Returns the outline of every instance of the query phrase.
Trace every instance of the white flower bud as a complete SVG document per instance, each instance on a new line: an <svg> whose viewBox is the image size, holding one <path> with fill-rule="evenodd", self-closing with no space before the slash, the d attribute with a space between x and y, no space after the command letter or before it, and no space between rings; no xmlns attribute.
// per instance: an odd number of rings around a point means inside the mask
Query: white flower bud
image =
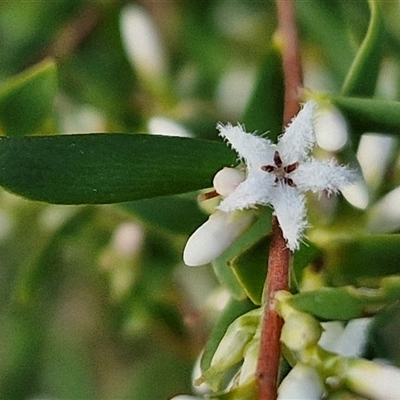
<svg viewBox="0 0 400 400"><path fill-rule="evenodd" d="M243 385L253 379L256 372L257 366L260 347L260 337L256 333L252 340L246 347L244 354L244 361L241 367L239 381L239 386Z"/></svg>
<svg viewBox="0 0 400 400"><path fill-rule="evenodd" d="M338 151L346 145L348 138L348 131L346 122L342 114L334 107L330 107L318 111L314 124L315 133L318 146L328 151L332 151L333 152Z"/></svg>
<svg viewBox="0 0 400 400"><path fill-rule="evenodd" d="M251 311L239 317L229 326L214 355L211 362L211 368L221 370L223 370L235 364L243 359L243 353L246 345L251 341L255 334L259 321L261 309L260 308Z"/></svg>
<svg viewBox="0 0 400 400"><path fill-rule="evenodd" d="M253 222L254 213L251 209L246 211L238 211L227 213L221 211L217 211L211 215L207 221L202 225L191 235L186 244L183 254L184 263L189 266L199 266L209 263L223 253Z"/></svg>
<svg viewBox="0 0 400 400"><path fill-rule="evenodd" d="M372 400L400 399L400 369L393 366L379 364L375 362L363 359L354 359L349 360L348 367L345 378L348 387L355 392Z"/></svg>
<svg viewBox="0 0 400 400"><path fill-rule="evenodd" d="M278 400L291 400L289 399L298 400L319 400L323 394L324 388L320 378L316 371L312 368L298 363L289 373L282 382L278 389Z"/></svg>
<svg viewBox="0 0 400 400"><path fill-rule="evenodd" d="M368 213L368 217L369 219L367 228L370 233L385 233L397 231L400 227L400 209L399 205L400 199L400 187L398 187L391 191L383 197L376 203L372 206Z"/></svg>
<svg viewBox="0 0 400 400"><path fill-rule="evenodd" d="M158 81L164 78L167 70L166 65L166 56L157 31L156 27L151 18L144 8L134 5L128 5L122 9L120 24L122 43L127 54L129 60L132 64L137 72L149 80L153 80Z"/></svg>
<svg viewBox="0 0 400 400"><path fill-rule="evenodd" d="M213 180L213 186L217 193L224 197L226 197L235 191L238 185L245 180L245 174L241 171L235 168L230 168L226 167L216 173Z"/></svg>

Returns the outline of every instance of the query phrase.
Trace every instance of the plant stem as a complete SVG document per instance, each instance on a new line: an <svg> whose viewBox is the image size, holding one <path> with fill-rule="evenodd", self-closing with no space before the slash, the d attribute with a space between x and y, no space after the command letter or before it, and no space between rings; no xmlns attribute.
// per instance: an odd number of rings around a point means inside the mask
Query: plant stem
<svg viewBox="0 0 400 400"><path fill-rule="evenodd" d="M272 239L270 249L268 265L268 274L264 289L264 312L259 356L256 375L259 389L259 400L275 400L277 396L277 382L280 358L280 335L283 322L275 309L275 302L274 298L277 291L282 290L288 290L289 284L289 275L290 251L287 246L277 219L274 216L272 230ZM299 110L298 92L302 85L302 75L293 0L276 0L278 14L279 32L282 45L283 67L285 82L285 97L283 127L287 125Z"/></svg>

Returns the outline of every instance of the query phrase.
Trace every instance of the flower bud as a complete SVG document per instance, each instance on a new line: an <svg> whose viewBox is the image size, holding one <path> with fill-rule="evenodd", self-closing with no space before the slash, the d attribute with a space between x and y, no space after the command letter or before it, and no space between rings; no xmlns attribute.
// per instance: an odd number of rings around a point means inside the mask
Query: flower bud
<svg viewBox="0 0 400 400"><path fill-rule="evenodd" d="M229 326L214 355L211 362L211 366L214 367L218 365L224 369L229 367L240 361L243 357L244 348L251 340L254 336L257 328L260 316L260 309L255 309L239 317Z"/></svg>
<svg viewBox="0 0 400 400"><path fill-rule="evenodd" d="M217 348L211 361L210 366L196 382L197 384L205 382L214 390L218 390L225 374L229 368L233 366L244 358L247 346L255 336L260 318L261 308L251 311L239 317L231 323Z"/></svg>
<svg viewBox="0 0 400 400"><path fill-rule="evenodd" d="M245 180L245 174L241 171L235 168L231 168L225 167L216 173L213 180L213 184L214 188L220 196L226 197L235 191L236 187Z"/></svg>
<svg viewBox="0 0 400 400"><path fill-rule="evenodd" d="M400 369L393 366L380 364L375 362L363 359L349 359L348 367L345 378L348 387L355 392L372 400L400 399Z"/></svg>
<svg viewBox="0 0 400 400"><path fill-rule="evenodd" d="M257 366L260 347L260 337L256 334L251 341L246 347L244 354L244 361L241 367L239 381L240 386L248 382L253 379L256 372Z"/></svg>
<svg viewBox="0 0 400 400"><path fill-rule="evenodd" d="M298 352L316 344L321 336L322 329L318 321L311 315L301 312L293 312L285 321L282 329L281 340L291 351Z"/></svg>
<svg viewBox="0 0 400 400"><path fill-rule="evenodd" d="M183 254L184 263L189 266L199 266L209 263L223 253L253 222L254 213L252 210L238 211L227 213L218 210L210 216L208 220L202 225L191 235L186 244Z"/></svg>

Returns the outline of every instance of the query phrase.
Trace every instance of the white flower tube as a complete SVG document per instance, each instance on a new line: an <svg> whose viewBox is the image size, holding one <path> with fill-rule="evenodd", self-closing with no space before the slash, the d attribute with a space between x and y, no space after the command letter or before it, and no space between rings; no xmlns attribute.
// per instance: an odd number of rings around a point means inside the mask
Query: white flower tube
<svg viewBox="0 0 400 400"><path fill-rule="evenodd" d="M400 399L400 369L393 366L385 365L363 359L352 359L354 360L349 360L348 369L346 373L346 382L348 387L355 392L372 400L377 400Z"/></svg>
<svg viewBox="0 0 400 400"><path fill-rule="evenodd" d="M184 263L189 266L199 266L209 263L220 255L232 245L235 240L251 225L254 219L254 213L251 209L247 211L239 211L228 213L221 211L217 211L210 216L208 220L193 233L186 244L183 254Z"/></svg>
<svg viewBox="0 0 400 400"><path fill-rule="evenodd" d="M311 367L300 364L297 364L289 373L281 383L278 389L278 400L288 400L292 399L295 400L320 400L321 396L324 392L324 388L321 379L315 370Z"/></svg>

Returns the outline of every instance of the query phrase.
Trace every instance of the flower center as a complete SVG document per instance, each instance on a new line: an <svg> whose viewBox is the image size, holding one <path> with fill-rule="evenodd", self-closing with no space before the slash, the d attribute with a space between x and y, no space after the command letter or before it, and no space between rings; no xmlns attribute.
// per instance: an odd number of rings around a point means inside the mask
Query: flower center
<svg viewBox="0 0 400 400"><path fill-rule="evenodd" d="M283 163L278 151L275 151L274 156L274 161L275 165L270 165L262 166L261 169L267 172L275 174L275 183L282 182L292 187L296 186L292 179L287 176L298 168L299 164L298 162L285 166L283 166Z"/></svg>

